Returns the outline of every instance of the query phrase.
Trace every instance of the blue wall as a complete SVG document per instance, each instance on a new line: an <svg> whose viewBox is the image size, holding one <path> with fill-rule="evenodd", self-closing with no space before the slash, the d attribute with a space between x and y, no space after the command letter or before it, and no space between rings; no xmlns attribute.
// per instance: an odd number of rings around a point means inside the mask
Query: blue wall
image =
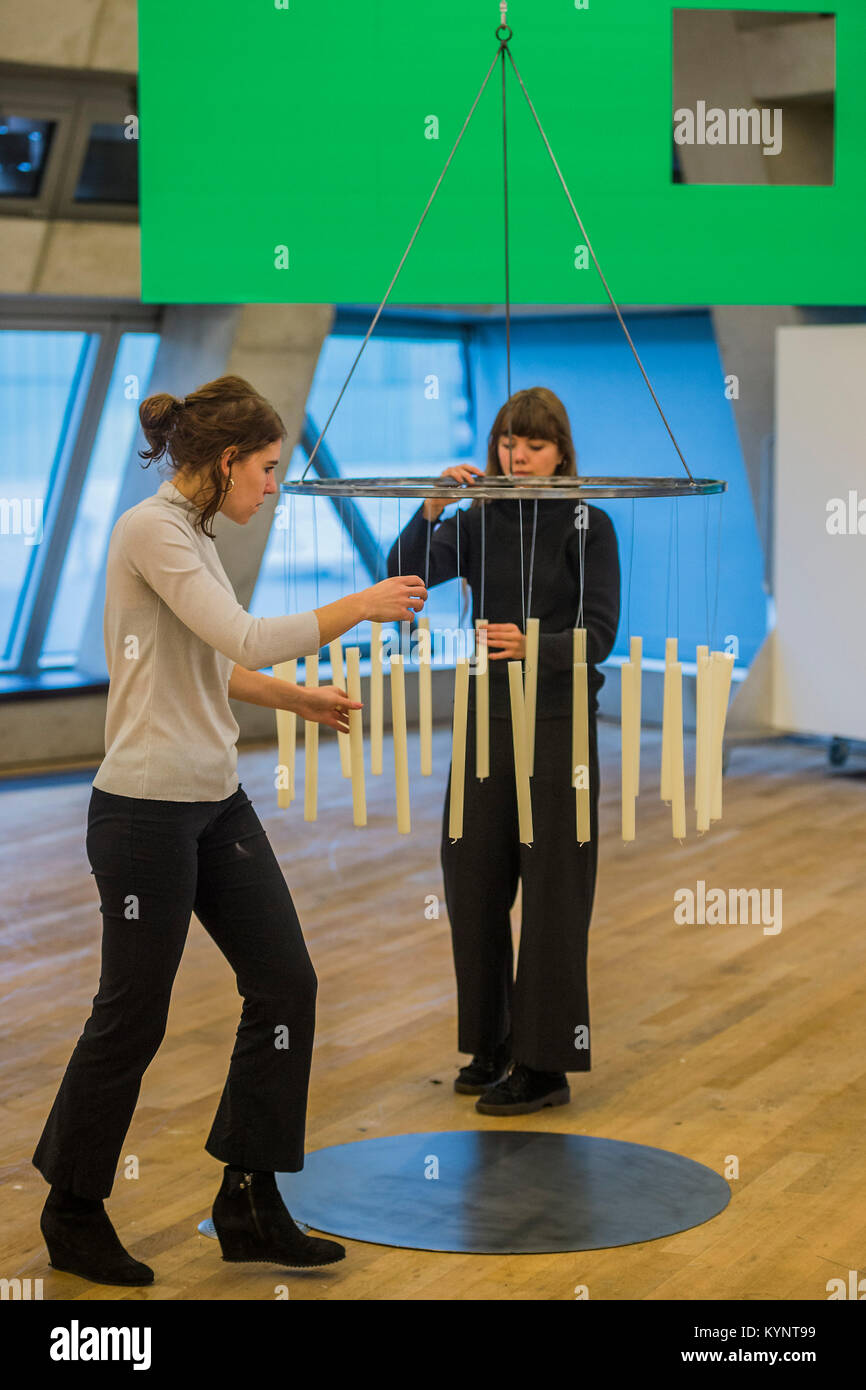
<svg viewBox="0 0 866 1390"><path fill-rule="evenodd" d="M613 519L618 533L622 579L622 609L615 653L626 654L629 633L643 636L646 657L664 657L664 635L679 636L681 659L693 661L698 642L720 648L730 633L739 641L738 664L750 664L766 633L766 599L762 583L763 561L750 492L709 313L624 316L653 387L693 475L726 479L729 491L719 496L682 499L606 500L600 503ZM562 399L570 416L580 472L586 475L638 475L687 476L616 319L593 317L525 322L512 318L512 391L535 385L546 385ZM477 405L478 461L483 467L487 433L506 393L504 324L483 325L475 336L472 361ZM678 514L679 581L677 585L671 521ZM721 512L721 559L716 583L720 508Z"/></svg>

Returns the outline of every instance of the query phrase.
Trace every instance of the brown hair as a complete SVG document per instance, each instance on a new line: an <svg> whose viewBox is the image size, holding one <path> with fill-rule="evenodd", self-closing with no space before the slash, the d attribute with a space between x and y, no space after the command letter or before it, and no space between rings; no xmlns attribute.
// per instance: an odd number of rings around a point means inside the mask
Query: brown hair
<svg viewBox="0 0 866 1390"><path fill-rule="evenodd" d="M561 400L550 389L540 386L517 391L502 405L495 418L488 436L486 476L503 476L498 453L499 438L508 434L510 421L511 434L523 437L548 440L556 444L563 456L562 463L556 467L554 476L577 476L577 456L567 412ZM482 505L482 499L476 499L471 505Z"/></svg>
<svg viewBox="0 0 866 1390"><path fill-rule="evenodd" d="M176 471L183 474L209 476L194 500L204 496L208 499L196 520L205 534L213 539L214 533L207 525L220 508L228 487L219 462L225 450L234 448L235 454L229 464L229 478L232 465L288 435L277 411L245 379L232 375L226 375L199 387L183 400L163 392L146 398L139 407L139 420L150 449L139 451L139 456L149 462L165 456Z"/></svg>
<svg viewBox="0 0 866 1390"><path fill-rule="evenodd" d="M577 476L577 456L567 412L561 400L548 388L539 386L517 391L502 405L495 418L488 436L486 476L503 476L498 453L499 438L509 432L526 438L549 440L557 445L564 457L555 470L554 476ZM465 612L469 597L468 584L464 576L462 583ZM470 507L485 506L485 499L472 500Z"/></svg>

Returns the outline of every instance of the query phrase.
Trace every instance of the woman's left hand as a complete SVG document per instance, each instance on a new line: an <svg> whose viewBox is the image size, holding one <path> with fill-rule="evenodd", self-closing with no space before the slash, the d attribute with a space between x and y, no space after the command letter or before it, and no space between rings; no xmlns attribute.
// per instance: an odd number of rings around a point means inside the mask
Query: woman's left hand
<svg viewBox="0 0 866 1390"><path fill-rule="evenodd" d="M307 689L302 687L294 705L294 711L307 721L319 723L335 728L340 732L349 734L348 710L363 710L363 703L353 702L349 700L345 692L334 686L323 686Z"/></svg>
<svg viewBox="0 0 866 1390"><path fill-rule="evenodd" d="M491 624L486 627L488 646L488 655L491 660L506 658L511 659L524 659L526 652L525 636L515 624ZM490 650L494 647L503 648L497 651Z"/></svg>

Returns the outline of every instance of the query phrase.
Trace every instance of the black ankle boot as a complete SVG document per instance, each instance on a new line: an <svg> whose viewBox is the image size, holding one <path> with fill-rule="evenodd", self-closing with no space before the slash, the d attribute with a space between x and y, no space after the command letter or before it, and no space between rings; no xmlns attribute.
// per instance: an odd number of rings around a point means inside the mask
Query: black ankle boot
<svg viewBox="0 0 866 1390"><path fill-rule="evenodd" d="M93 1202L52 1187L40 1218L40 1228L48 1250L50 1265L56 1270L73 1274L100 1284L132 1286L151 1284L154 1280L154 1271L145 1264L134 1259L123 1247L101 1202Z"/></svg>
<svg viewBox="0 0 866 1390"><path fill-rule="evenodd" d="M222 1185L215 1199L212 1215L224 1262L270 1262L293 1268L318 1266L337 1262L345 1257L345 1248L335 1241L308 1236L295 1225L280 1196L273 1173L239 1171L225 1166Z"/></svg>

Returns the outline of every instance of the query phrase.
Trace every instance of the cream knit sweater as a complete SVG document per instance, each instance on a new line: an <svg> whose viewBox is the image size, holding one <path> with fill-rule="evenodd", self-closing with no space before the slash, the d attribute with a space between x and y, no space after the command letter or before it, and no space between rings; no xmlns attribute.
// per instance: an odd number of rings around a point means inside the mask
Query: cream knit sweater
<svg viewBox="0 0 866 1390"><path fill-rule="evenodd" d="M239 729L228 702L228 682L235 663L253 670L319 651L320 628L314 611L272 618L252 618L237 601L214 544L194 523L198 508L167 479L154 494L122 514L114 526L108 552L103 636L110 681L105 732L106 754L92 785L107 793L149 800L188 802L223 800L238 789L236 741Z"/></svg>

